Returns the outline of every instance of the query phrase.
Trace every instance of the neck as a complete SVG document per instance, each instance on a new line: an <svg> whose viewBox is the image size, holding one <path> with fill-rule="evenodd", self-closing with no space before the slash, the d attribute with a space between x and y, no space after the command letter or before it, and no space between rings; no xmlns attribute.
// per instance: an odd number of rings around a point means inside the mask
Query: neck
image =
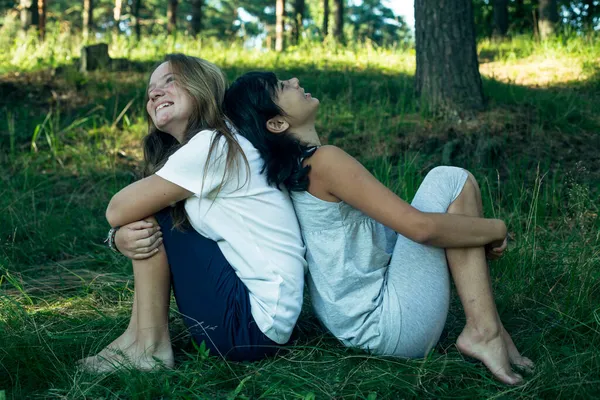
<svg viewBox="0 0 600 400"><path fill-rule="evenodd" d="M302 143L311 146L320 146L321 144L319 137L314 124L309 124L311 125L302 126L294 129L293 133L296 138L300 139Z"/></svg>
<svg viewBox="0 0 600 400"><path fill-rule="evenodd" d="M177 130L165 133L169 133L172 137L176 139L178 143L182 143L185 137L185 132L183 129L179 129Z"/></svg>

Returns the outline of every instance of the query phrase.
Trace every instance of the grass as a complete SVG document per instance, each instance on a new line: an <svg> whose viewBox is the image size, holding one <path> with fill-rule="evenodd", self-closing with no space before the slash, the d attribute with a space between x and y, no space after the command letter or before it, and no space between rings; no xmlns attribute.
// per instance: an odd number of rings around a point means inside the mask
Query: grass
<svg viewBox="0 0 600 400"><path fill-rule="evenodd" d="M160 38L147 38L139 47L121 38L111 45L111 56L136 59L146 69L122 72L81 74L69 65L80 42L68 34L53 31L42 50L32 37L10 42L10 50L0 57L0 88L12 94L0 97L0 289L0 397L13 398L279 398L302 399L329 398L597 398L600 394L600 166L598 76L593 66L600 50L582 38L541 45L521 39L503 43L482 43L479 50L490 55L482 67L489 109L472 120L444 122L419 114L413 96L414 50L373 49L363 45L339 50L329 45L302 47L285 54L255 53L233 46L180 39L176 44ZM143 374L131 370L103 376L87 375L74 369L75 360L99 350L126 328L131 304L133 282L128 261L106 249L102 243L107 227L103 211L112 194L136 178L141 158L139 143L145 128L142 100L148 70L162 53L175 50L200 55L221 65L231 79L249 69L272 69L284 76L296 75L322 102L318 129L325 142L337 144L359 158L374 174L406 200L411 198L427 170L442 163L468 167L480 181L486 214L506 220L513 239L506 257L490 265L499 312L520 349L537 363L536 371L520 387L510 388L497 383L481 365L464 360L453 344L465 320L455 296L443 339L425 360L403 360L376 357L343 347L317 324L307 301L298 325L298 343L276 358L250 364L227 363L191 345L176 310L172 309L171 328L177 351L177 368L173 371ZM524 67L533 72L549 50L556 61L542 82L537 74L527 73L521 80L511 79L509 71ZM488 64L507 75L485 73ZM566 73L562 66L587 73Z"/></svg>

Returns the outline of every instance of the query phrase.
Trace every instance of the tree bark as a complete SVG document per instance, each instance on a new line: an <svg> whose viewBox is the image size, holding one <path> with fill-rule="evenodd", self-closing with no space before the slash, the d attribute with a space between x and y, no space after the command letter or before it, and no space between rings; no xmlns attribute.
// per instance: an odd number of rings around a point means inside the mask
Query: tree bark
<svg viewBox="0 0 600 400"><path fill-rule="evenodd" d="M37 4L37 0L20 0L20 11L21 27L25 32L33 25L38 25L39 21L38 8Z"/></svg>
<svg viewBox="0 0 600 400"><path fill-rule="evenodd" d="M38 28L40 40L44 41L45 40L46 28L46 18L47 4L47 0L38 0L37 2L38 14Z"/></svg>
<svg viewBox="0 0 600 400"><path fill-rule="evenodd" d="M285 5L285 0L276 0L276 31L275 50L279 52L283 51L284 47L284 27Z"/></svg>
<svg viewBox="0 0 600 400"><path fill-rule="evenodd" d="M540 36L542 40L546 39L551 36L555 34L555 29L559 19L556 0L539 0L538 13L538 29Z"/></svg>
<svg viewBox="0 0 600 400"><path fill-rule="evenodd" d="M304 14L305 6L305 0L295 0L294 7L294 17L293 32L292 36L295 44L298 44L300 40L300 35L302 31L303 25Z"/></svg>
<svg viewBox="0 0 600 400"><path fill-rule="evenodd" d="M493 29L493 36L501 38L505 37L507 35L508 27L508 20L509 16L508 11L508 0L494 0L493 7L494 26Z"/></svg>
<svg viewBox="0 0 600 400"><path fill-rule="evenodd" d="M83 0L83 23L82 31L84 40L87 41L88 37L89 37L90 31L93 27L93 0Z"/></svg>
<svg viewBox="0 0 600 400"><path fill-rule="evenodd" d="M415 0L416 52L416 71L415 90L423 105L433 112L455 118L464 114L483 109L484 101L481 78L479 73L475 37L473 10L471 0Z"/></svg>
<svg viewBox="0 0 600 400"><path fill-rule="evenodd" d="M324 37L328 36L329 30L328 32L329 26L329 12L330 14L329 5L329 0L323 0L323 6L324 12L322 24L322 32Z"/></svg>
<svg viewBox="0 0 600 400"><path fill-rule="evenodd" d="M176 32L177 12L178 0L169 0L168 2L167 17L167 30L168 34L172 34Z"/></svg>
<svg viewBox="0 0 600 400"><path fill-rule="evenodd" d="M344 35L343 31L344 17L344 0L334 0L335 7L334 32L334 36L336 40L340 43L344 43Z"/></svg>
<svg viewBox="0 0 600 400"><path fill-rule="evenodd" d="M192 0L191 27L191 32L193 36L197 36L201 32L202 28L202 9L204 5L204 0Z"/></svg>
<svg viewBox="0 0 600 400"><path fill-rule="evenodd" d="M139 16L141 5L141 0L133 0L132 9L133 22L134 30L136 37L137 41L140 41L141 37L141 26L139 18Z"/></svg>

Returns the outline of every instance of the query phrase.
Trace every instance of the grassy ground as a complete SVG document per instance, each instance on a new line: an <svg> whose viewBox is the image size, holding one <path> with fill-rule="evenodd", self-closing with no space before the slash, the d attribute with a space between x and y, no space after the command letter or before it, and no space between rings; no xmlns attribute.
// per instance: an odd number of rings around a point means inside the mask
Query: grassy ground
<svg viewBox="0 0 600 400"><path fill-rule="evenodd" d="M414 51L362 48L340 50L326 45L299 49L288 54L251 53L236 47L202 45L184 40L177 44L151 39L137 47L120 40L111 46L112 57L129 57L138 63L132 71L83 75L69 65L78 40L57 31L44 49L31 39L14 42L0 60L0 265L0 399L4 390L7 398L305 398L597 398L600 394L600 140L598 109L600 105L600 44L583 38L541 45L522 39L509 43L480 43L481 66L489 108L474 119L443 122L421 115L416 109L412 90ZM139 143L145 128L141 99L150 67L164 52L176 50L202 56L222 66L230 78L251 69L271 69L286 77L295 76L322 102L319 127L323 140L340 146L363 161L377 176L405 199L411 198L428 168L443 163L468 167L480 181L487 214L506 219L513 239L506 257L490 265L500 315L521 351L538 365L522 386L512 388L496 383L482 365L464 360L453 344L465 320L455 297L440 345L424 360L401 360L375 357L343 347L317 324L307 303L298 325L299 341L281 356L254 364L228 363L191 346L176 311L172 310L172 332L177 350L177 367L174 371L142 374L131 370L100 377L76 371L74 361L101 349L127 327L133 284L129 262L106 249L102 242L108 226L102 214L112 194L135 179L141 156Z"/></svg>

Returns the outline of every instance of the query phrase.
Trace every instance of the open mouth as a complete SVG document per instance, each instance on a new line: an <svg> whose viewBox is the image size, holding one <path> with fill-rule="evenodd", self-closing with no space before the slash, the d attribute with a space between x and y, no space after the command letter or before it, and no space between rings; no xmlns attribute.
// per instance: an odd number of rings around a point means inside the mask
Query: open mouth
<svg viewBox="0 0 600 400"><path fill-rule="evenodd" d="M158 112L159 110L170 106L174 104L170 102L166 102L161 104L156 108L155 112Z"/></svg>

